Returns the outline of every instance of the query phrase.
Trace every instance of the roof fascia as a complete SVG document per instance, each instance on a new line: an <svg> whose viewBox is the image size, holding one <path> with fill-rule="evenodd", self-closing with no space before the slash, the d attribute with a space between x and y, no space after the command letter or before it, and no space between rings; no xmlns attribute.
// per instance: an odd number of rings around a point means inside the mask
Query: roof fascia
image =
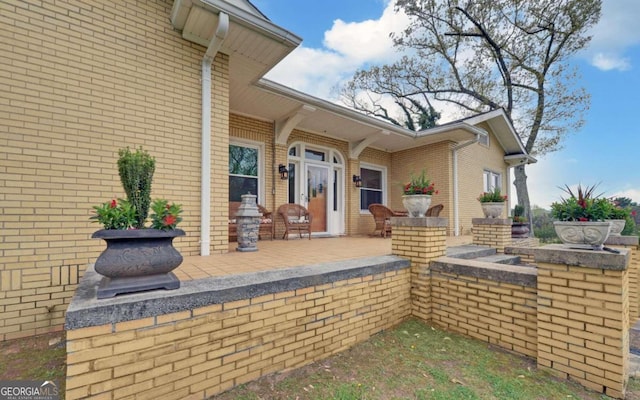
<svg viewBox="0 0 640 400"><path fill-rule="evenodd" d="M520 137L516 132L510 119L502 107L488 112L467 118L462 121L472 124L478 124L486 121L494 130L494 134L502 134L502 131L494 129L494 125L490 121L496 118L502 118L506 124L508 128L508 133L515 138L519 148L522 153L528 155L528 153L525 148ZM500 138L497 139L500 141Z"/></svg>
<svg viewBox="0 0 640 400"><path fill-rule="evenodd" d="M254 83L256 87L300 102L303 104L310 105L366 125L388 131L411 138L417 138L416 132L380 120L369 116L362 113L296 90L267 79L263 78Z"/></svg>
<svg viewBox="0 0 640 400"><path fill-rule="evenodd" d="M213 12L217 13L222 11L228 13L231 20L250 29L257 31L280 42L289 46L298 47L302 41L302 38L287 30L273 23L268 19L259 17L249 12L223 0L194 0L193 3Z"/></svg>

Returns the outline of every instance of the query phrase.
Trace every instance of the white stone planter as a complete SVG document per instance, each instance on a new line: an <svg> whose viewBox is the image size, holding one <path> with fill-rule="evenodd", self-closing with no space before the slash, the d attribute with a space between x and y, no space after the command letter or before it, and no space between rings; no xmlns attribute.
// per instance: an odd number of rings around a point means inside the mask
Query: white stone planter
<svg viewBox="0 0 640 400"><path fill-rule="evenodd" d="M486 218L498 218L503 213L505 202L482 202L481 204L482 210Z"/></svg>
<svg viewBox="0 0 640 400"><path fill-rule="evenodd" d="M612 219L608 220L604 220L607 222L611 222L611 227L610 236L620 236L622 231L624 230L626 224L626 220L622 219Z"/></svg>
<svg viewBox="0 0 640 400"><path fill-rule="evenodd" d="M611 228L611 223L604 221L589 221L585 222L575 221L555 221L554 226L556 233L562 242L568 247L573 248L595 250L602 250L604 243L609 236Z"/></svg>
<svg viewBox="0 0 640 400"><path fill-rule="evenodd" d="M414 195L402 195L403 205L408 212L410 217L425 217L425 212L429 209L431 202L431 195L416 194Z"/></svg>

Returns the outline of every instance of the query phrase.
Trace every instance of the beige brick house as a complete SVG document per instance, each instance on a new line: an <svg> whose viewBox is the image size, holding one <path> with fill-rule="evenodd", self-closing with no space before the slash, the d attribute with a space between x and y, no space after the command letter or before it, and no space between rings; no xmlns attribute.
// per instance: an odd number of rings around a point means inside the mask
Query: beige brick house
<svg viewBox="0 0 640 400"><path fill-rule="evenodd" d="M432 204L442 203L452 236L469 232L471 218L482 214L476 196L494 184L507 189L508 168L519 163L535 161L525 151L503 111L498 110L417 133L377 120L262 78L266 73L302 42L298 36L272 23L246 0L141 0L137 1L83 0L53 0L45 2L1 2L0 12L0 229L0 340L44 332L62 325L66 306L87 264L93 262L104 244L89 237L99 227L89 222L92 206L124 195L117 175L116 162L118 148L144 146L157 160L152 195L183 204L185 237L178 245L183 255L204 255L228 251L228 202L250 189L267 209L274 210L282 203L295 202L316 209L317 235L368 235L374 223L366 208L370 202L380 202L401 210L401 188L411 174L425 168L439 190ZM288 180L280 179L279 165L289 170ZM362 176L363 186L356 189L352 176Z"/></svg>

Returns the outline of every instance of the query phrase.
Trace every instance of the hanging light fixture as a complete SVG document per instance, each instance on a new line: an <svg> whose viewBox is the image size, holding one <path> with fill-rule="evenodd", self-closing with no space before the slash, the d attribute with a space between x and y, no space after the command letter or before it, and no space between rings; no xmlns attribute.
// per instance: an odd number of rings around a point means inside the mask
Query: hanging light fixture
<svg viewBox="0 0 640 400"><path fill-rule="evenodd" d="M362 187L362 178L358 175L353 175L353 181L355 185L355 187L359 188Z"/></svg>
<svg viewBox="0 0 640 400"><path fill-rule="evenodd" d="M283 181L284 180L288 179L288 174L289 172L284 164L279 164L278 170L280 175L280 177Z"/></svg>

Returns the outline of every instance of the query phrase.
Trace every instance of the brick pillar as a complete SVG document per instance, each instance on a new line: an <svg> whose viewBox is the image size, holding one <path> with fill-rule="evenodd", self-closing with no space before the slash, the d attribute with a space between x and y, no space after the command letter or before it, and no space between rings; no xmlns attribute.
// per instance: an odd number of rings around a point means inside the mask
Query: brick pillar
<svg viewBox="0 0 640 400"><path fill-rule="evenodd" d="M496 248L499 253L504 253L504 247L511 245L512 240L511 237L511 220L507 218L472 218L472 224L473 244L489 246L493 248Z"/></svg>
<svg viewBox="0 0 640 400"><path fill-rule="evenodd" d="M537 362L539 367L548 369L561 377L573 379L586 387L616 398L624 398L628 375L629 351L629 320L628 315L629 299L628 295L630 251L622 248L619 254L603 251L574 250L560 245L550 245L535 250L535 257L538 267L538 345Z"/></svg>
<svg viewBox="0 0 640 400"><path fill-rule="evenodd" d="M436 217L419 218L397 217L391 217L392 229L392 254L410 259L411 265L411 309L412 315L427 321L431 319L431 284L429 264L431 260L445 255L446 247L447 219Z"/></svg>
<svg viewBox="0 0 640 400"><path fill-rule="evenodd" d="M635 236L610 236L605 243L606 246L616 248L624 248L629 249L631 256L628 270L629 276L629 316L631 325L640 317L640 264L639 237Z"/></svg>

